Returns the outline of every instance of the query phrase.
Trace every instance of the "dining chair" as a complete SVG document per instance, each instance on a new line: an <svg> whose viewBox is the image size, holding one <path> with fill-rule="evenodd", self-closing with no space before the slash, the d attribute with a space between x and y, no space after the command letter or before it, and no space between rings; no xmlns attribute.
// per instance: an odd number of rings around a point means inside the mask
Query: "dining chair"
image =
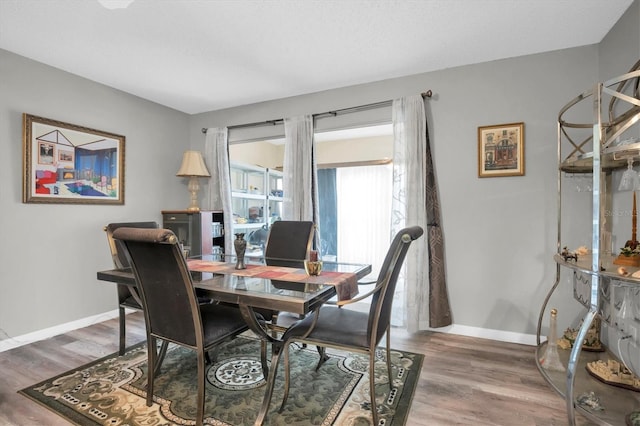
<svg viewBox="0 0 640 426"><path fill-rule="evenodd" d="M232 338L249 329L238 308L217 304L200 304L186 262L175 235L170 229L145 229L120 227L113 232L113 238L123 243L140 293L146 324L148 363L147 374L147 407L152 405L155 375L160 374L162 358L158 359L156 354L157 340L173 343L197 351L197 407L196 424L202 426L204 415L205 375L205 355L226 340ZM266 360L262 358L263 368Z"/></svg>
<svg viewBox="0 0 640 426"><path fill-rule="evenodd" d="M281 220L273 223L269 230L266 243L264 256L266 265L300 268L304 267L304 261L312 245L315 229L313 221L295 221Z"/></svg>
<svg viewBox="0 0 640 426"><path fill-rule="evenodd" d="M279 266L297 268L304 268L304 261L312 246L315 229L313 221L293 221L281 220L273 223L269 230L265 247L264 256L265 264L271 266ZM273 326L277 325L279 312L272 310L262 309L257 311L262 314L265 318L270 320ZM276 285L278 284L278 280L272 280Z"/></svg>
<svg viewBox="0 0 640 426"><path fill-rule="evenodd" d="M317 371L326 359L324 348L329 347L355 352L369 354L369 376L371 405L373 424L378 425L378 416L375 399L375 379L374 370L376 349L384 334L386 334L386 361L389 383L391 387L390 331L390 320L394 291L407 252L412 242L423 235L423 229L417 225L400 230L392 240L378 276L375 287L370 292L349 300L327 303L310 315L290 327L281 338L285 342L283 346L285 370L285 391L280 411L283 410L289 394L290 373L289 362L289 345L294 342L317 345L321 356L316 369ZM343 307L370 297L371 301L369 312L361 312ZM271 368L278 368L272 364Z"/></svg>
<svg viewBox="0 0 640 426"><path fill-rule="evenodd" d="M113 238L113 232L120 227L126 227L150 229L157 229L160 225L154 221L146 221L142 222L130 222L110 223L103 228L106 233L110 251L115 269L126 269L130 267L122 242ZM118 284L117 289L119 317L119 355L124 355L126 347L126 314L125 309L142 310L142 308L139 297L133 294L129 286L122 284Z"/></svg>

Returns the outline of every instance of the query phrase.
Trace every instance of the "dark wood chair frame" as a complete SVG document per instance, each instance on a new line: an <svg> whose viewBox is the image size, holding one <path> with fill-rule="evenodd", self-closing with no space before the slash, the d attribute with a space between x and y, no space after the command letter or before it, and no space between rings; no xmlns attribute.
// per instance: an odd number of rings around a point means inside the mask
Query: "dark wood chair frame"
<svg viewBox="0 0 640 426"><path fill-rule="evenodd" d="M145 317L148 353L147 405L152 406L155 376L160 372L162 357L157 355L157 341L173 343L196 351L197 357L197 381L198 385L196 425L202 425L204 416L205 376L206 376L205 363L206 354L215 349L223 342L236 336L249 328L238 308L216 304L204 304L199 303L189 270L176 236L170 229L145 229L121 227L114 231L113 238L123 242L126 249L126 254L134 274ZM264 370L266 360L262 359ZM170 299L165 296L171 294Z"/></svg>
<svg viewBox="0 0 640 426"><path fill-rule="evenodd" d="M374 369L376 349L382 338L386 333L386 363L390 387L391 382L390 333L390 321L393 298L398 277L408 250L412 242L423 234L423 229L418 226L403 228L396 235L391 243L378 277L375 288L369 292L353 299L335 302L333 306L323 306L308 317L289 328L282 337L285 369L285 391L280 409L281 413L289 395L290 372L289 347L293 342L317 345L320 356L316 371L327 359L323 350L327 347L368 354L369 360L370 393L373 424L378 425L378 416L375 398L375 381L373 373ZM345 306L368 298L372 298L369 314L341 309ZM340 314L341 321L333 327L331 317ZM278 368L276 363L270 368Z"/></svg>
<svg viewBox="0 0 640 426"><path fill-rule="evenodd" d="M270 228L265 247L264 256L264 261L266 265L299 268L304 268L304 261L312 247L315 230L315 226L313 222L309 221L291 221L281 220L273 223ZM278 319L280 312L275 310L256 308L253 310L264 317L268 322L266 325L271 331L274 337L287 329L278 325ZM261 357L266 360L268 346L266 341L263 340L261 346ZM280 282L276 280L272 280L273 285L286 287L290 286L290 283ZM268 376L267 371L264 371L264 377Z"/></svg>
<svg viewBox="0 0 640 426"><path fill-rule="evenodd" d="M113 263L116 269L128 269L130 266L123 249L122 243L114 240L113 233L117 228L124 227L150 229L155 229L159 228L159 224L154 221L143 221L141 222L132 222L110 223L104 227ZM126 348L126 309L137 310L141 311L142 307L140 298L136 291L131 289L128 285L119 284L117 285L119 324L119 355L124 355Z"/></svg>

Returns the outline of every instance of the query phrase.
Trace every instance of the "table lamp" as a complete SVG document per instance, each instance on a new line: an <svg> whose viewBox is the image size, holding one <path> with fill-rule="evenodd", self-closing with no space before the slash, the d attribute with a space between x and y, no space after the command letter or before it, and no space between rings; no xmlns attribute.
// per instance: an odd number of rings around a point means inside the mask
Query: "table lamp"
<svg viewBox="0 0 640 426"><path fill-rule="evenodd" d="M190 206L186 209L191 212L196 212L200 211L198 204L197 194L200 188L198 178L201 177L210 177L210 175L200 152L196 151L185 151L183 157L182 163L180 168L176 175L180 177L189 177L188 189L191 195Z"/></svg>

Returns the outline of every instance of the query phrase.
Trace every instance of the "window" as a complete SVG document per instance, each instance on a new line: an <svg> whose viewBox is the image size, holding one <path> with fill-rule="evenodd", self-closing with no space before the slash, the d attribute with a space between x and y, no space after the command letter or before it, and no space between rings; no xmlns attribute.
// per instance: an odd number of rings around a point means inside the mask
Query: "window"
<svg viewBox="0 0 640 426"><path fill-rule="evenodd" d="M327 261L338 257L341 261L370 263L373 268L372 275L376 275L386 253L390 239L390 222L392 183L392 165L391 161L393 146L391 126L375 126L344 131L321 133L316 134L318 157L318 180L321 239L321 253Z"/></svg>
<svg viewBox="0 0 640 426"><path fill-rule="evenodd" d="M390 240L390 222L392 183L392 163L393 147L392 126L388 125L372 126L337 131L319 132L314 135L316 142L318 170L319 216L321 235L320 251L326 261L337 258L342 261L368 263L372 265L372 276L376 276L385 256ZM284 161L284 148L283 139L255 140L251 142L230 142L230 161L281 170Z"/></svg>

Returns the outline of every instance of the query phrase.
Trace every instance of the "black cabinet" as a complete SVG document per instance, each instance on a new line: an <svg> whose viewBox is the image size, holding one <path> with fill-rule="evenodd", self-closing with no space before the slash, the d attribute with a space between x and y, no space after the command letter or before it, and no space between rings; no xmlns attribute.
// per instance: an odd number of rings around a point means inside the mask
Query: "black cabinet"
<svg viewBox="0 0 640 426"><path fill-rule="evenodd" d="M170 211L162 211L163 221L163 228L172 230L175 234L180 242L188 252L188 256L197 256L205 254L223 254L224 250L224 224L222 211L206 211L192 212L184 210L178 210Z"/></svg>

